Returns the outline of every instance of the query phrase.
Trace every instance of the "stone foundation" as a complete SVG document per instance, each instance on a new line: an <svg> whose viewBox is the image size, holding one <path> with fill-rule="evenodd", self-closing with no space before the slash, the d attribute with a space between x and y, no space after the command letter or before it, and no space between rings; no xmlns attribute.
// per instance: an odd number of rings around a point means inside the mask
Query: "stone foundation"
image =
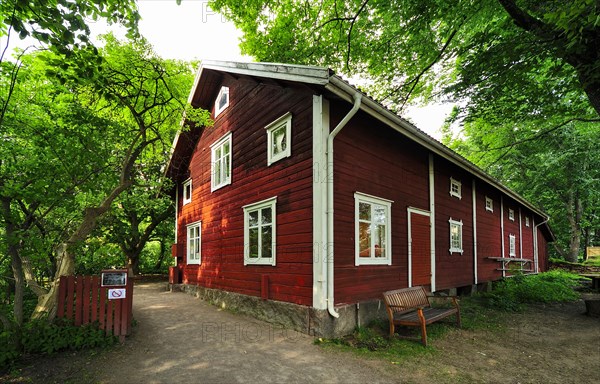
<svg viewBox="0 0 600 384"><path fill-rule="evenodd" d="M339 314L339 318L332 317L327 310L320 310L305 306L280 301L264 300L258 297L251 296L193 285L185 284L168 284L167 289L171 291L184 292L201 299L218 307L232 311L242 313L273 324L317 337L324 337L328 338L344 336L353 332L357 326L365 326L375 320L381 319L387 320L385 305L382 300L376 300L335 307Z"/></svg>

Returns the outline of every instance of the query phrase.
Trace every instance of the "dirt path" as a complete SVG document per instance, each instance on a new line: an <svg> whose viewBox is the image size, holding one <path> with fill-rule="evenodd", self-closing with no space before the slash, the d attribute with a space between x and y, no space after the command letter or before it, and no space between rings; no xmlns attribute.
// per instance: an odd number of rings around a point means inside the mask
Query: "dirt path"
<svg viewBox="0 0 600 384"><path fill-rule="evenodd" d="M360 357L353 354L329 350L314 345L311 337L282 329L244 316L220 310L186 294L164 292L164 283L138 283L134 290L134 317L138 324L125 344L105 351L71 352L33 360L21 371L11 377L0 377L0 381L19 383L298 383L385 383L389 382L426 383L486 382L499 383L563 383L600 382L600 320L580 315L584 309L581 303L532 308L523 314L510 315L506 332L453 330L443 338L435 341L434 346L439 352L409 359L399 364Z"/></svg>

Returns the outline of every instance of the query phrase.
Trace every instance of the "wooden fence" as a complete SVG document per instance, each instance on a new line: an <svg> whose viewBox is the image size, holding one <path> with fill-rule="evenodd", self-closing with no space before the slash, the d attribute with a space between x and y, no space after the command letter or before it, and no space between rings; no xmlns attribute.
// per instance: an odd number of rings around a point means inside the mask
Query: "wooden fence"
<svg viewBox="0 0 600 384"><path fill-rule="evenodd" d="M116 287L101 287L99 276L63 276L60 280L58 306L57 317L69 319L77 326L98 322L100 329L105 330L107 335L112 334L119 337L122 343L130 332L132 317L132 306L133 284L132 279L127 279L125 299L108 299L108 290Z"/></svg>

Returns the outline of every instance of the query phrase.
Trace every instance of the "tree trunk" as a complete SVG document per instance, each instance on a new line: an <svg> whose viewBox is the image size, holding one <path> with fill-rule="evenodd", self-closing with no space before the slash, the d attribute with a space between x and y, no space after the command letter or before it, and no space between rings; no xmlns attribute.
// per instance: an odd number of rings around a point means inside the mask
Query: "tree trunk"
<svg viewBox="0 0 600 384"><path fill-rule="evenodd" d="M7 252L11 259L11 267L14 279L14 292L13 313L14 321L18 327L22 327L24 320L24 311L23 307L24 301L24 295L25 281L22 263L19 254L19 247L16 241L17 236L16 229L12 215L11 204L12 199L9 197L2 197L2 214L5 224L5 236L7 243Z"/></svg>
<svg viewBox="0 0 600 384"><path fill-rule="evenodd" d="M578 258L581 244L581 217L583 212L583 208L581 200L578 196L575 196L575 192L571 190L569 193L566 210L567 212L567 217L569 224L570 237L569 250L566 256L567 261L572 262L578 262Z"/></svg>
<svg viewBox="0 0 600 384"><path fill-rule="evenodd" d="M163 239L160 239L159 242L160 246L160 250L159 257L155 265L154 269L157 273L161 269L163 261L164 261L166 248Z"/></svg>
<svg viewBox="0 0 600 384"><path fill-rule="evenodd" d="M127 265L128 270L132 272L134 276L138 276L139 272L140 255L143 248L139 248L137 247L135 248L127 251L126 254L127 259L128 263L128 267Z"/></svg>

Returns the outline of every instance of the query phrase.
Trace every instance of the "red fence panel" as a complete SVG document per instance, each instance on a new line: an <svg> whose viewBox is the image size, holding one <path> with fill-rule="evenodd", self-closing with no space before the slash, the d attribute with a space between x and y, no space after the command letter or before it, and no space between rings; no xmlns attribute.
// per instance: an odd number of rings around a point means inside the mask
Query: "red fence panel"
<svg viewBox="0 0 600 384"><path fill-rule="evenodd" d="M101 286L100 278L96 276L62 276L60 280L57 317L73 320L74 324L78 326L98 322L100 329L105 330L107 335L112 334L119 337L124 342L124 337L130 333L132 318L133 280L128 279L125 287L125 298L119 299L109 299L108 294L110 288Z"/></svg>

